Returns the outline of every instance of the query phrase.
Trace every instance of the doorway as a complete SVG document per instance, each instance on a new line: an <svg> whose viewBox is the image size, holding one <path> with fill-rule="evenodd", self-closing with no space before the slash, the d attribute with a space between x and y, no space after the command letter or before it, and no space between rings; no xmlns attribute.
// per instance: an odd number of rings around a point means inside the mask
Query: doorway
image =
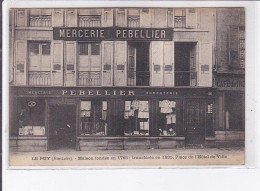
<svg viewBox="0 0 260 191"><path fill-rule="evenodd" d="M128 42L128 79L128 85L131 86L149 86L150 82L149 63L149 47L150 43L148 42Z"/></svg>
<svg viewBox="0 0 260 191"><path fill-rule="evenodd" d="M203 147L205 140L205 136L206 116L206 106L205 101L197 99L192 99L194 100L187 100L185 101L184 114L184 124L186 131L186 135L185 139L187 148L188 147Z"/></svg>
<svg viewBox="0 0 260 191"><path fill-rule="evenodd" d="M196 86L197 82L196 63L196 42L175 42L175 50L174 54L175 62L175 85L178 86Z"/></svg>
<svg viewBox="0 0 260 191"><path fill-rule="evenodd" d="M49 111L49 145L48 150L69 149L76 149L76 106L72 105L62 105L56 106L58 105L51 105Z"/></svg>

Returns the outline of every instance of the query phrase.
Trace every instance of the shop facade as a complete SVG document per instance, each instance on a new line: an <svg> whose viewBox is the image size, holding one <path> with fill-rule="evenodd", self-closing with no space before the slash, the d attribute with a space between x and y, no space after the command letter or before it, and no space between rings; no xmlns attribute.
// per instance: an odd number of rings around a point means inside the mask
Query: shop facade
<svg viewBox="0 0 260 191"><path fill-rule="evenodd" d="M69 148L77 150L136 149L154 149L214 146L215 142L215 89L212 83L212 70L215 60L214 56L215 46L215 21L216 9L200 8L138 8L134 9L118 8L107 8L104 9L11 9L10 42L10 146L13 150L23 151L42 151Z"/></svg>

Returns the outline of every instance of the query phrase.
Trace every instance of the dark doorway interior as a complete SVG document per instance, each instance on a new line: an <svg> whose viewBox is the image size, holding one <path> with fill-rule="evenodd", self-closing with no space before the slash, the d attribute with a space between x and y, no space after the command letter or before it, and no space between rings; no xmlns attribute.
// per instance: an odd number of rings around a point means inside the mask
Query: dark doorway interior
<svg viewBox="0 0 260 191"><path fill-rule="evenodd" d="M76 148L76 106L69 105L65 105L63 106L51 106L50 109L49 117L50 121L49 142L49 150L63 149L67 148L74 149Z"/></svg>
<svg viewBox="0 0 260 191"><path fill-rule="evenodd" d="M201 100L186 100L185 104L184 115L184 124L186 128L186 140L185 138L186 143L186 147L201 147L204 145L205 139L206 114L205 101Z"/></svg>
<svg viewBox="0 0 260 191"><path fill-rule="evenodd" d="M225 102L226 110L225 114L226 122L226 127L227 129L236 130L242 130L244 129L243 118L243 98L241 94L237 93L230 92L225 94Z"/></svg>
<svg viewBox="0 0 260 191"><path fill-rule="evenodd" d="M175 85L178 86L193 86L195 85L192 79L196 79L196 43L192 42L175 42L175 50L174 54L175 60Z"/></svg>
<svg viewBox="0 0 260 191"><path fill-rule="evenodd" d="M128 62L128 85L145 86L149 86L150 79L149 66L149 43L145 42L130 42L128 43L129 47L128 56L129 57Z"/></svg>

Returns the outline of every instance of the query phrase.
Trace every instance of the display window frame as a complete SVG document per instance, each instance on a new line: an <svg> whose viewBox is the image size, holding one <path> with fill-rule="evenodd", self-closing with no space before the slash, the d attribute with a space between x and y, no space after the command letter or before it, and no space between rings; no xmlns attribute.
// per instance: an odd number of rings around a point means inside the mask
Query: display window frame
<svg viewBox="0 0 260 191"><path fill-rule="evenodd" d="M110 112L111 108L109 108L110 104L109 105L109 100L104 98L98 99L94 99L88 98L90 99L84 98L86 99L80 99L78 102L78 124L77 133L78 137L105 137L109 136L109 130L111 122L110 121ZM88 134L82 134L81 131L81 119L82 121L81 112L82 112L81 107L81 102L83 101L89 101L91 102L91 106L90 115L94 115L92 114L93 110L92 112L93 105L92 102L101 102L101 119L103 116L103 111L107 112L106 113L106 130L104 130L104 134L102 135L103 134L98 135L92 134L86 135ZM106 103L107 110L103 110L103 102L107 102ZM93 119L94 121L94 118Z"/></svg>
<svg viewBox="0 0 260 191"><path fill-rule="evenodd" d="M142 134L136 135L130 135L130 134L128 135L125 133L126 127L127 126L123 125L123 137L151 137L151 131L153 127L152 126L152 117L153 119L152 112L151 104L152 100L150 99L148 99L136 97L136 98L123 99L122 102L123 102L121 111L123 112L123 116L122 118L123 124L126 123L125 114L125 105L126 101L131 101L131 104L133 100L143 101L147 101L148 103L148 114L149 116L146 121L145 119L146 119L145 117L144 120L142 120L136 121L136 125L137 127L139 126L139 132L140 130L140 124L138 125L137 123L140 122L146 122L146 125L148 122L148 135L140 135ZM138 118L138 114L135 110L134 114L136 118ZM143 126L144 130L146 128ZM139 113L139 108L138 111ZM142 124L144 125L144 123Z"/></svg>
<svg viewBox="0 0 260 191"><path fill-rule="evenodd" d="M17 108L16 112L15 123L15 134L19 137L46 137L48 134L47 115L47 107L46 100L43 98L31 98L27 97L23 98L18 97L16 102L17 104L16 108ZM42 105L41 108L45 111L41 112L37 111L37 112L42 114L41 119L42 124L40 125L23 125L24 121L21 119L29 116L26 115L29 115L30 119L28 120L31 120L31 114L32 116L35 112L35 108L34 110L33 107L37 107L37 105L40 101ZM26 102L28 106L25 106L21 107L22 102ZM35 134L36 130L35 126L38 130L38 132L39 133ZM30 121L30 123L35 123L35 121ZM35 105L32 107L30 106Z"/></svg>

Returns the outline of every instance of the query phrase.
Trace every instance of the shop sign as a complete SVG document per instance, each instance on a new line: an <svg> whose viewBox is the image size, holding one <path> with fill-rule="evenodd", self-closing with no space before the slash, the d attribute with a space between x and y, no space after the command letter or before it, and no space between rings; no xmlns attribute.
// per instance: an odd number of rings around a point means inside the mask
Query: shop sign
<svg viewBox="0 0 260 191"><path fill-rule="evenodd" d="M173 29L169 28L115 28L109 27L111 28L53 28L53 39L56 40L75 41L98 40L139 40L137 41L144 40L148 41L150 40L171 41L173 38Z"/></svg>
<svg viewBox="0 0 260 191"><path fill-rule="evenodd" d="M95 88L79 87L71 88L61 87L53 88L55 87L49 88L42 88L38 87L36 88L28 87L20 88L22 87L16 89L16 95L21 96L31 96L36 97L40 96L47 97L120 97L149 96L163 97L167 96L176 97L190 96L188 95L197 96L212 96L212 92L210 95L208 89L197 90L186 88L188 89L168 88L121 88L115 88L109 87Z"/></svg>
<svg viewBox="0 0 260 191"><path fill-rule="evenodd" d="M241 78L219 78L215 79L215 87L224 88L244 88L245 86L245 80Z"/></svg>

